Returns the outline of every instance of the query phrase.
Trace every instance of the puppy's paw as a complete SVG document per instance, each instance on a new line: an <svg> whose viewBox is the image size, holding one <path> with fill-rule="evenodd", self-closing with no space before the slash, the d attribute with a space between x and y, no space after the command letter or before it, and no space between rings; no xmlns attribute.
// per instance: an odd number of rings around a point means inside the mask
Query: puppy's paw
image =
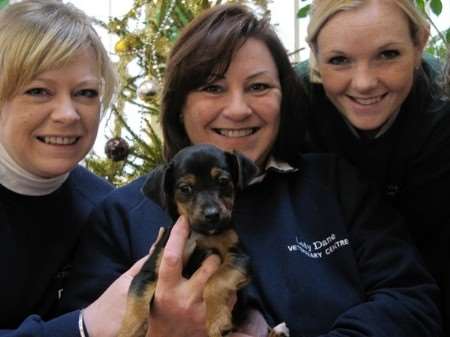
<svg viewBox="0 0 450 337"><path fill-rule="evenodd" d="M289 330L285 322L283 322L274 327L269 331L268 337L289 337L290 335Z"/></svg>

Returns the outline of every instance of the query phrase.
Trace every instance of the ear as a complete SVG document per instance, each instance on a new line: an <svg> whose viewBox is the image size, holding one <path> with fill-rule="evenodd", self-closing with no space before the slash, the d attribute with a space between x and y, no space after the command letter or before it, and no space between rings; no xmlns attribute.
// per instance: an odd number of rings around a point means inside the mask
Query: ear
<svg viewBox="0 0 450 337"><path fill-rule="evenodd" d="M149 173L145 182L142 188L144 195L154 201L164 209L168 208L168 203L171 183L170 178L171 165L162 165L157 167Z"/></svg>
<svg viewBox="0 0 450 337"><path fill-rule="evenodd" d="M233 153L225 152L227 162L231 170L234 182L237 187L242 190L248 185L252 178L256 176L259 170L258 169L254 162L243 155L233 150Z"/></svg>
<svg viewBox="0 0 450 337"><path fill-rule="evenodd" d="M416 68L420 67L422 60L422 56L430 35L430 27L428 26L424 28L423 28L418 32L417 33L417 37L415 42L416 52Z"/></svg>

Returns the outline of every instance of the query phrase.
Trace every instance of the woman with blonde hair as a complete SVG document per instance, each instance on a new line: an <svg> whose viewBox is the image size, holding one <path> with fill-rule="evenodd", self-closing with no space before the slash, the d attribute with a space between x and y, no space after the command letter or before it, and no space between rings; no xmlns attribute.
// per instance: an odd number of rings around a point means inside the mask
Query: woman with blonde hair
<svg viewBox="0 0 450 337"><path fill-rule="evenodd" d="M441 286L446 321L450 322L450 308L448 276L448 256L446 248L449 244L450 214L447 195L450 188L450 103L440 85L441 70L438 61L422 54L429 35L429 25L412 0L315 0L312 4L307 40L311 48L309 71L302 67L297 68L307 89L312 108L307 123L308 132L304 151L337 153L342 156L358 168L365 177L377 184L386 198L406 218L406 224L429 269Z"/></svg>
<svg viewBox="0 0 450 337"><path fill-rule="evenodd" d="M80 310L58 317L56 315L66 279L71 270L72 261L82 228L92 208L112 190L112 186L78 164L93 146L102 112L107 109L116 87L116 76L107 53L87 16L72 5L50 0L27 0L10 5L0 12L0 248L0 265L2 269L0 279L0 336L79 336ZM87 315L104 326L109 325L109 309ZM105 295L97 305L117 297ZM122 281L125 295L128 284L125 277ZM120 282L114 286L121 289Z"/></svg>

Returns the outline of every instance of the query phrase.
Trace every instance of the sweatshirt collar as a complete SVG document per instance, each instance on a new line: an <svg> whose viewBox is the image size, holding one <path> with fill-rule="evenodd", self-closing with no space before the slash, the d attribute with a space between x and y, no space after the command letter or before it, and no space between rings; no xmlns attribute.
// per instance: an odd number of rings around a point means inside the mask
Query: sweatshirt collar
<svg viewBox="0 0 450 337"><path fill-rule="evenodd" d="M270 157L266 164L264 171L259 175L252 179L249 184L250 185L258 183L264 180L265 176L268 171L275 171L279 173L285 173L294 172L298 171L298 168L295 168L288 163L277 159L272 156L270 156Z"/></svg>

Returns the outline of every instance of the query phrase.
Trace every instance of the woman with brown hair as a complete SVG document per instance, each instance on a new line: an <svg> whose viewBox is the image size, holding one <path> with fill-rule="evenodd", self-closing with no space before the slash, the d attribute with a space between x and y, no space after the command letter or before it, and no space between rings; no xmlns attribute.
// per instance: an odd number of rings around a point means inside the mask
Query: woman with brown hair
<svg viewBox="0 0 450 337"><path fill-rule="evenodd" d="M440 332L440 317L436 302L437 288L403 231L402 219L383 203L349 166L335 156L325 155L299 155L297 151L302 135L299 124L304 111L299 110L301 90L284 48L266 19L258 19L250 10L238 5L219 5L205 12L189 24L176 43L169 57L162 99L162 122L165 159L170 160L177 151L191 144L210 143L226 151L236 150L255 162L262 173L239 194L235 203L233 222L251 262L252 282L248 289L252 304L249 308L261 313L271 327L285 320L292 336L438 336ZM94 212L90 228L80 248L71 287L66 288L65 298L73 304L77 298L80 306L95 297L136 260L145 254L156 237L160 226L167 226L177 219L169 219L166 212L140 192L147 177L143 177L112 193ZM188 336L205 337L205 304L202 296L205 283L217 267L218 262L212 255L190 279L182 275L182 253L189 231L185 218L180 218L173 229L161 261L158 280L148 322L148 336ZM252 328L241 328L230 336L265 336L267 330L264 321L252 319Z"/></svg>

